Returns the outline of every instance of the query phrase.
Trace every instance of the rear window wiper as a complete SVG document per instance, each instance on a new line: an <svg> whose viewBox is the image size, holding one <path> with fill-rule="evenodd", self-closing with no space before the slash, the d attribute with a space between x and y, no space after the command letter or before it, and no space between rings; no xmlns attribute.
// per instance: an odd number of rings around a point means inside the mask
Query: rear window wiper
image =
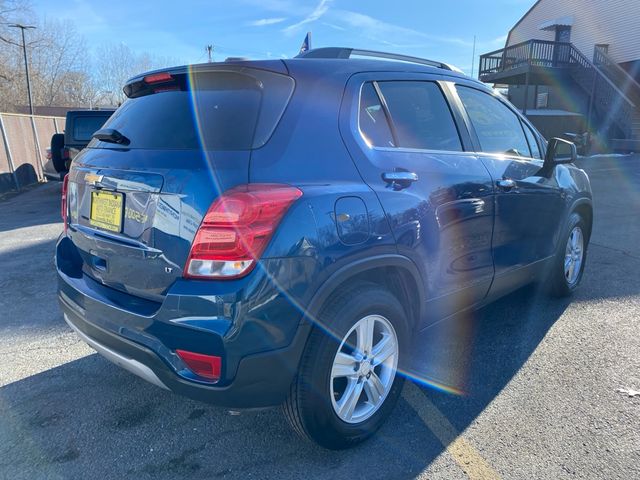
<svg viewBox="0 0 640 480"><path fill-rule="evenodd" d="M105 128L97 131L92 135L92 137L105 142L114 143L124 145L129 145L130 141L128 138L121 134L118 130L109 128Z"/></svg>

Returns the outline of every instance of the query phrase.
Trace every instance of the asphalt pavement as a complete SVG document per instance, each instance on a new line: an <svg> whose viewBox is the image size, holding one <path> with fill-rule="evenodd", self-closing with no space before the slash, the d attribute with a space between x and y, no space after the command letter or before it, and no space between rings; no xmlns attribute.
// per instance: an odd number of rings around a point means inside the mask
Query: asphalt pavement
<svg viewBox="0 0 640 480"><path fill-rule="evenodd" d="M437 479L478 478L549 479L572 478L640 478L640 398L618 390L640 391L640 155L621 157L599 157L578 160L591 176L595 207L594 229L582 287L570 300L552 300L529 287L482 310L438 324L418 337L415 364L395 412L375 438L350 451L330 452L296 438L277 409L239 413L192 401L154 387L94 354L64 323L55 298L54 246L61 229L59 214L60 184L49 183L0 202L0 474L0 479L106 478L164 479L169 478L344 478L355 479L422 478Z"/></svg>

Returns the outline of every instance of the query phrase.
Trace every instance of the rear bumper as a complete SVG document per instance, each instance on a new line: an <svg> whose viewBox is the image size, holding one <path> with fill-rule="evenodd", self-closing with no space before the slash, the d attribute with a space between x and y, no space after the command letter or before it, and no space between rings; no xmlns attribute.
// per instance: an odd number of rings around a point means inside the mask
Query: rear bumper
<svg viewBox="0 0 640 480"><path fill-rule="evenodd" d="M129 295L105 287L80 272L65 272L65 246L61 247L64 237L58 243L56 259L58 274L58 298L66 321L84 341L107 359L153 384L190 398L232 408L258 408L277 405L284 401L294 378L310 328L306 321L301 322L299 315L280 323L289 327L281 331L279 344L271 340L256 345L255 338L266 338L258 330L264 322L249 315L242 315L243 310L239 304L235 310L241 314L231 319L217 317L213 311L210 318L204 318L202 309L189 313L176 307L182 298L184 304L195 304L183 295L168 295L162 304L126 306L125 301ZM222 356L223 372L220 380L214 383L198 377L187 369L175 352L177 348ZM274 324L263 327L274 329ZM290 329L290 338L284 333Z"/></svg>
<svg viewBox="0 0 640 480"><path fill-rule="evenodd" d="M74 323L67 314L63 314L66 322L78 335L82 340L104 357L113 363L148 381L148 382L167 390L170 390L148 366L125 354L117 351L100 343L95 339L91 337L76 325L81 322Z"/></svg>
<svg viewBox="0 0 640 480"><path fill-rule="evenodd" d="M61 299L66 321L86 343L107 359L153 384L193 399L231 408L257 408L278 405L284 401L295 373L304 342L297 342L286 348L246 357L241 360L234 380L227 385L221 387L190 381L180 376L162 360L158 354L150 349L97 327L70 310Z"/></svg>

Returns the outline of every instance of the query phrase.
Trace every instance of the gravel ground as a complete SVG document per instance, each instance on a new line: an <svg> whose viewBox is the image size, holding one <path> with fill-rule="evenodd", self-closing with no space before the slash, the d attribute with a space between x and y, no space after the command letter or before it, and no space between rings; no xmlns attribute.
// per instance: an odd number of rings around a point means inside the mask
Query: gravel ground
<svg viewBox="0 0 640 480"><path fill-rule="evenodd" d="M640 248L640 156L581 159L580 163L591 175L595 200L595 224L583 285L571 300L550 300L527 288L484 309L437 325L419 336L412 384L408 383L394 415L373 440L348 452L330 452L298 440L275 409L237 414L188 400L159 389L108 363L76 338L63 321L55 298L54 247L59 231L59 184L49 183L0 203L0 350L0 474L0 478L243 478L517 478L640 478L640 395L633 398L617 389L640 390ZM443 391L438 382L460 388L463 396Z"/></svg>

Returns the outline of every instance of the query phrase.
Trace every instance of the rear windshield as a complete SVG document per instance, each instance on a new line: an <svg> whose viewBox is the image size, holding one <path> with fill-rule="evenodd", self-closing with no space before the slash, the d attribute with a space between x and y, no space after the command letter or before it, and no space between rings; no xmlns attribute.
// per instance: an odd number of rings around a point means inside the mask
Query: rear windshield
<svg viewBox="0 0 640 480"><path fill-rule="evenodd" d="M78 116L73 119L72 134L72 139L76 141L89 142L93 134L102 127L108 117L106 116Z"/></svg>
<svg viewBox="0 0 640 480"><path fill-rule="evenodd" d="M192 73L188 75L175 75L176 85L158 87L156 92L127 100L103 127L116 130L129 139L130 144L124 147L111 143L100 142L94 139L89 146L101 148L167 149L240 150L258 148L267 142L285 109L294 88L294 80L288 76L262 71L246 70L242 73L232 72L220 72Z"/></svg>

